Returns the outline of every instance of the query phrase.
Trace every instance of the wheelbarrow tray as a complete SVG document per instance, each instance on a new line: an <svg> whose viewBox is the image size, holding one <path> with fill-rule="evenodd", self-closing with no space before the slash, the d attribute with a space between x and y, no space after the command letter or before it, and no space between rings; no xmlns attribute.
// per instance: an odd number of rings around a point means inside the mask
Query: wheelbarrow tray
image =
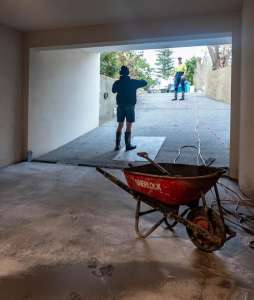
<svg viewBox="0 0 254 300"><path fill-rule="evenodd" d="M211 252L220 249L223 245L225 241L236 235L225 226L223 214L218 191L216 184L218 179L224 172L224 170L211 167L202 167L197 166L161 164L164 168L169 168L178 176L163 176L150 164L141 166L127 168L123 170L129 185L127 185L116 177L104 170L98 167L95 169L112 182L133 196L137 203L135 217L135 230L139 238L145 238L153 232L164 222L168 229L172 230L175 225L179 223L184 225L191 240L199 249L207 252ZM140 230L140 218L145 215L150 214L158 211L162 214L162 218L146 231ZM208 207L204 195L213 185L219 210L219 215L211 208ZM145 211L141 211L141 202L153 208ZM179 211L179 205L189 205L180 215ZM203 206L199 206L199 199L201 195ZM169 219L175 221L169 224ZM189 204L193 201L196 201L191 205ZM187 217L184 216L188 213Z"/></svg>
<svg viewBox="0 0 254 300"><path fill-rule="evenodd" d="M154 165L150 164L134 167L125 168L124 172L129 188L143 195L171 206L188 205L200 198L202 193L205 194L213 187L224 172L223 170L218 168L201 166L178 164L172 164L162 163L161 166L173 174L172 176L162 175L160 171Z"/></svg>

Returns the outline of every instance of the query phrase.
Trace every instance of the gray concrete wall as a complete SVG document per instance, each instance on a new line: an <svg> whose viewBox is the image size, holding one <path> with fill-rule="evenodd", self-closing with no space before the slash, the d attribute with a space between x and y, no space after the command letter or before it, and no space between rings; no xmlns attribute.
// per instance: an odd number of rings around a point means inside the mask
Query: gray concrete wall
<svg viewBox="0 0 254 300"><path fill-rule="evenodd" d="M204 91L206 96L216 100L221 101L228 103L232 102L231 101L231 66L227 66L227 67L220 69L207 72L206 77L207 75L205 82L205 89Z"/></svg>
<svg viewBox="0 0 254 300"><path fill-rule="evenodd" d="M1 90L0 99L0 167L18 161L22 158L22 137L23 139L22 130L23 121L22 114L22 99L21 95L22 89L22 43L22 35L16 31L0 25L0 92Z"/></svg>
<svg viewBox="0 0 254 300"><path fill-rule="evenodd" d="M35 50L31 51L30 60L29 113L28 146L33 153L33 157L37 157L57 148L62 145L97 127L99 123L99 73L100 69L99 58L99 54L95 53L87 53L82 50L77 49L75 50L55 50L43 51Z"/></svg>
<svg viewBox="0 0 254 300"><path fill-rule="evenodd" d="M112 86L115 80L109 77L102 75L101 74L100 81L100 110L99 121L100 125L101 125L106 122L111 120L115 117L116 99L116 95L112 93ZM105 95L106 96L108 97L106 99Z"/></svg>

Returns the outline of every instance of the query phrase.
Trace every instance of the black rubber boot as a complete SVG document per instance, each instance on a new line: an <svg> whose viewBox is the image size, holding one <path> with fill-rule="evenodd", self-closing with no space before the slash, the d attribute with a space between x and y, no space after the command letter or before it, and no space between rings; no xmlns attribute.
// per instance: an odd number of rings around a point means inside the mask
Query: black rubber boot
<svg viewBox="0 0 254 300"><path fill-rule="evenodd" d="M116 131L118 132L116 132L116 136L115 149L113 150L117 151L121 150L120 149L121 136L121 132Z"/></svg>
<svg viewBox="0 0 254 300"><path fill-rule="evenodd" d="M175 91L175 96L172 100L172 101L176 101L177 99L177 93Z"/></svg>
<svg viewBox="0 0 254 300"><path fill-rule="evenodd" d="M180 100L185 100L185 93L182 93L182 96Z"/></svg>
<svg viewBox="0 0 254 300"><path fill-rule="evenodd" d="M135 145L131 145L131 132L125 132L125 139L126 151L129 151L135 149L136 147Z"/></svg>

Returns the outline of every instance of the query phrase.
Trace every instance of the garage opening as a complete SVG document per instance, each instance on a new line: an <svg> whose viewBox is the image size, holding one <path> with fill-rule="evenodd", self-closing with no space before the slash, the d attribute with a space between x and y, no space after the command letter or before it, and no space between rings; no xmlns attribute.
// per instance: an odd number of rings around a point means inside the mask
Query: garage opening
<svg viewBox="0 0 254 300"><path fill-rule="evenodd" d="M35 50L31 51L29 94L29 155L36 161L117 168L125 167L131 162L139 163L142 159L137 156L137 152L146 151L158 162L173 162L199 164L213 160L216 166L229 167L231 76L232 50L230 37L223 41L195 46L169 47L157 45L97 47L81 49ZM119 76L118 72L121 65L128 65L132 77L146 80L149 84L138 92L136 110L136 120L133 130L133 142L138 146L134 151L125 152L123 138L120 152L114 151L116 124L116 95L112 93L112 84ZM186 66L185 79L185 100L181 102L182 88L180 83L177 101L172 101L175 95L175 69L178 63L178 57L182 57L183 62Z"/></svg>

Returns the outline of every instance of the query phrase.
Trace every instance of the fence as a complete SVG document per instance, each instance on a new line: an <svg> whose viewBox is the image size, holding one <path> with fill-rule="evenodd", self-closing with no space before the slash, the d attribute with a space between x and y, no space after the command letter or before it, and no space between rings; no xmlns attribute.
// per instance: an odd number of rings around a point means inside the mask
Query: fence
<svg viewBox="0 0 254 300"><path fill-rule="evenodd" d="M216 70L211 70L211 66L204 63L198 62L196 72L194 78L194 83L196 90L203 91L206 96L223 102L230 103L231 101L231 66L227 66L227 67Z"/></svg>

